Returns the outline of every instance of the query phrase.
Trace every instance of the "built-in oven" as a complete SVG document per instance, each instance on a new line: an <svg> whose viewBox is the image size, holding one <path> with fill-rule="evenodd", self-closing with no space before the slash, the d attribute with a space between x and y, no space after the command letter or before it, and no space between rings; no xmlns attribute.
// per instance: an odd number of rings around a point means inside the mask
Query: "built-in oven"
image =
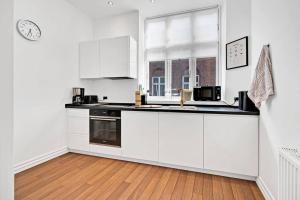
<svg viewBox="0 0 300 200"><path fill-rule="evenodd" d="M121 147L121 110L107 109L90 109L90 143L94 144L105 145L120 147Z"/></svg>

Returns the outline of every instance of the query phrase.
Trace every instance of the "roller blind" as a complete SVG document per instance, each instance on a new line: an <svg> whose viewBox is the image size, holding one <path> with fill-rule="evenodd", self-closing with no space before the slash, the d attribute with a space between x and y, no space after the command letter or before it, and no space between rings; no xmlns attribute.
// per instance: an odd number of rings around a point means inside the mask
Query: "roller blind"
<svg viewBox="0 0 300 200"><path fill-rule="evenodd" d="M146 57L148 61L172 59L177 59L195 57L199 58L206 57L218 57L219 33L219 16L217 8L191 12L183 14L180 14L146 20L145 27L145 35Z"/></svg>

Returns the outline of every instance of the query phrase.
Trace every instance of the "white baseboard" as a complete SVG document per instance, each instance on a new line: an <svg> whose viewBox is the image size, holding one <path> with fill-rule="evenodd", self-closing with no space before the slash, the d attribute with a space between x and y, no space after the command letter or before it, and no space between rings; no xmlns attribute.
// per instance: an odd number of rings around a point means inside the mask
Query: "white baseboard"
<svg viewBox="0 0 300 200"><path fill-rule="evenodd" d="M263 180L262 179L261 177L258 177L256 181L257 184L263 195L266 200L276 200L275 198L270 191Z"/></svg>
<svg viewBox="0 0 300 200"><path fill-rule="evenodd" d="M68 149L67 146L64 147L51 152L41 155L23 162L18 164L14 166L14 173L16 174L25 170L33 167L45 162L62 155L68 153Z"/></svg>
<svg viewBox="0 0 300 200"><path fill-rule="evenodd" d="M69 149L71 153L72 152L81 154L94 156L107 158L121 160L125 161L134 162L152 165L160 166L164 167L177 169L190 171L197 172L201 173L214 175L227 177L240 179L254 181L256 180L256 177L244 175L230 173L217 171L204 169L189 167L174 165L152 161L143 160L139 159L135 159L121 156L115 155L111 155L96 153L83 151L71 149Z"/></svg>
<svg viewBox="0 0 300 200"><path fill-rule="evenodd" d="M109 158L121 160L141 163L160 166L185 170L216 175L235 178L254 181L256 177L235 174L222 172L203 169L193 168L174 165L150 161L135 159L124 157L118 156L114 156L103 154L94 153L82 151L74 150L70 149L70 152L78 153L83 154ZM14 166L14 173L16 174L25 170L33 167L45 162L62 155L68 153L69 151L68 147L64 147L62 148L54 151L38 156L34 158L18 164ZM259 187L267 200L275 200L265 185L263 181L259 178L257 178L256 181Z"/></svg>

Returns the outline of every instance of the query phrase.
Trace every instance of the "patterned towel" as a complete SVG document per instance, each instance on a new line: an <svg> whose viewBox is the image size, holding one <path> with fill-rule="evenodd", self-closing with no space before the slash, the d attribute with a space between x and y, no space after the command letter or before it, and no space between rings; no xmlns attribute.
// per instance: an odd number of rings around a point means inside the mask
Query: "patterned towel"
<svg viewBox="0 0 300 200"><path fill-rule="evenodd" d="M262 102L268 100L269 96L274 95L274 90L272 72L272 64L270 56L270 50L268 45L265 45L262 50L260 56L251 85L250 86L250 90L248 91L248 95L249 97L254 103L257 108L260 108Z"/></svg>

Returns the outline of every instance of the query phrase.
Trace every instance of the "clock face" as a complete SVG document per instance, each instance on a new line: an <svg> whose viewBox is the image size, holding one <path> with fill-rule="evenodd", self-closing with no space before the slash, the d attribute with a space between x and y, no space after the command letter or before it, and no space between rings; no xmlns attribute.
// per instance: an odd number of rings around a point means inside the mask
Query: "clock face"
<svg viewBox="0 0 300 200"><path fill-rule="evenodd" d="M20 34L25 38L31 41L37 41L41 36L41 31L37 24L34 23L34 22L27 20L19 20L17 24L17 28Z"/></svg>

